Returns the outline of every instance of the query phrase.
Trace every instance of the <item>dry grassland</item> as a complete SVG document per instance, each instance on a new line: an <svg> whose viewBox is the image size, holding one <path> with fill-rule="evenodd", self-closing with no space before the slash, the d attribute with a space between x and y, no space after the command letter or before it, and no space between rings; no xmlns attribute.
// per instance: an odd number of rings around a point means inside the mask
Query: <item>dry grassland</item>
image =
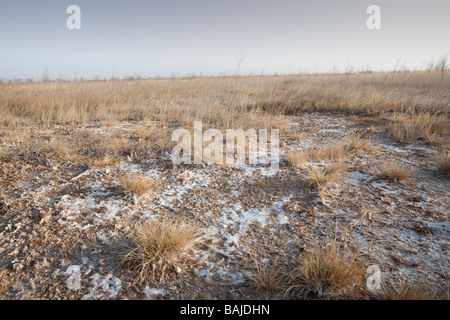
<svg viewBox="0 0 450 320"><path fill-rule="evenodd" d="M171 298L212 299L278 298L285 299L448 299L449 264L448 245L450 76L438 71L388 73L171 79L128 81L56 82L0 85L0 297L16 299L167 299ZM273 177L261 177L257 167L237 168L220 165L173 165L169 155L175 143L169 140L176 127L192 130L194 121L202 121L204 129L280 129L280 171ZM382 271L382 284L376 293L366 287L367 266L376 264ZM77 265L82 269L81 290L67 288L67 267Z"/></svg>

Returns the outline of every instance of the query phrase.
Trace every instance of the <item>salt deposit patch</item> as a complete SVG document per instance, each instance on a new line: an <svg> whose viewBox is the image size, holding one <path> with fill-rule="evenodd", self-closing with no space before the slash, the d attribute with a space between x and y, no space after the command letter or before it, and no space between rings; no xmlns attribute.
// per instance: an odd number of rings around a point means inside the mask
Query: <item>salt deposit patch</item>
<svg viewBox="0 0 450 320"><path fill-rule="evenodd" d="M114 298L118 295L119 291L123 286L120 279L117 278L110 274L103 276L97 273L90 277L91 281L90 283L91 287L89 289L89 293L83 296L82 299L85 300L100 299L106 297L110 298Z"/></svg>
<svg viewBox="0 0 450 320"><path fill-rule="evenodd" d="M348 175L342 180L346 183L348 183L356 186L357 185L366 180L373 178L374 177L366 174L364 174L360 173L356 171L346 174Z"/></svg>
<svg viewBox="0 0 450 320"><path fill-rule="evenodd" d="M245 235L248 230L248 226L253 223L258 223L262 229L269 224L268 217L271 212L277 212L278 213L280 223L287 223L288 219L285 215L279 214L285 211L282 207L292 196L292 195L287 198L273 203L272 207L267 207L260 210L255 208L251 208L246 211L243 210L241 204L239 203L234 204L231 208L224 208L222 211L222 215L219 220L219 223L226 228L230 227L237 232L231 235L227 234L222 236L227 239L225 244L232 242L237 245L239 245L239 238Z"/></svg>
<svg viewBox="0 0 450 320"><path fill-rule="evenodd" d="M153 288L149 288L147 285L144 291L144 292L147 298L149 299L156 295L161 295L162 297L165 293L165 290L163 289Z"/></svg>
<svg viewBox="0 0 450 320"><path fill-rule="evenodd" d="M400 191L393 188L388 185L386 181L374 181L370 184L374 187L382 190L383 192L391 194L396 194L400 193Z"/></svg>
<svg viewBox="0 0 450 320"><path fill-rule="evenodd" d="M407 151L401 149L397 147L392 145L380 144L379 145L386 149L400 153L403 153Z"/></svg>

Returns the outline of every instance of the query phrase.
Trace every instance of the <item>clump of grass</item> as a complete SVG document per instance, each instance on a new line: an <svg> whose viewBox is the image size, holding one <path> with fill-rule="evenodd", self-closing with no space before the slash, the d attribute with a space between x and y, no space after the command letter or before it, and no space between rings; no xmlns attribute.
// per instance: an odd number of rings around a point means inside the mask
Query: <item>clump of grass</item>
<svg viewBox="0 0 450 320"><path fill-rule="evenodd" d="M75 162L85 160L80 149L72 144L66 139L51 139L48 141L27 141L20 144L17 149L14 149L12 154L13 158L18 157L29 161L36 160L54 160Z"/></svg>
<svg viewBox="0 0 450 320"><path fill-rule="evenodd" d="M322 190L327 183L336 182L340 182L341 174L347 171L348 167L344 163L343 161L336 161L338 162L333 162L326 167L309 166L306 170L307 170L307 175L306 180L308 185L313 188L317 188L318 190Z"/></svg>
<svg viewBox="0 0 450 320"><path fill-rule="evenodd" d="M107 154L102 157L98 157L91 160L90 163L93 167L101 168L113 165L116 163L117 163L117 159L114 157L108 154Z"/></svg>
<svg viewBox="0 0 450 320"><path fill-rule="evenodd" d="M139 126L130 130L130 134L139 138L139 139L143 139L145 141L151 141L155 139L156 136L157 138L157 128L151 127L153 128L148 128L144 126Z"/></svg>
<svg viewBox="0 0 450 320"><path fill-rule="evenodd" d="M378 178L387 180L392 181L398 181L405 180L413 176L415 170L408 166L399 162L391 162L383 161L376 165L376 169Z"/></svg>
<svg viewBox="0 0 450 320"><path fill-rule="evenodd" d="M420 140L434 144L439 144L443 141L439 134L446 131L448 119L446 115L435 115L428 112L424 112L420 113L414 113L410 116L406 114L397 114L393 117L391 122L387 124L386 128L391 137L400 142L414 142Z"/></svg>
<svg viewBox="0 0 450 320"><path fill-rule="evenodd" d="M431 290L429 284L427 284L425 280L422 279L417 282L409 285L406 281L395 283L391 281L385 281L381 283L381 292L378 298L385 300L431 300L436 298L435 291Z"/></svg>
<svg viewBox="0 0 450 320"><path fill-rule="evenodd" d="M158 185L156 181L148 178L148 177L135 173L133 174L127 174L122 178L120 179L120 183L124 193L127 194L136 194L137 196L141 196L148 192L152 190L156 190Z"/></svg>
<svg viewBox="0 0 450 320"><path fill-rule="evenodd" d="M121 254L121 261L127 265L131 269L140 271L137 280L144 281L150 279L154 279L158 276L162 282L167 274L174 271L178 273L182 270L181 268L187 261L193 250L197 248L201 243L203 238L203 234L197 226L185 222L165 219L161 221L155 221L138 224L135 228L135 233L131 240L131 245L125 248Z"/></svg>
<svg viewBox="0 0 450 320"><path fill-rule="evenodd" d="M297 165L305 163L308 161L308 155L302 152L289 152L286 156L287 160L293 165Z"/></svg>
<svg viewBox="0 0 450 320"><path fill-rule="evenodd" d="M343 161L341 160L337 161L335 161L330 163L327 167L329 172L333 173L342 174L346 173L349 169L349 165Z"/></svg>
<svg viewBox="0 0 450 320"><path fill-rule="evenodd" d="M346 140L345 146L348 151L376 151L377 147L372 144L368 139L363 139L360 134L357 134L350 137Z"/></svg>
<svg viewBox="0 0 450 320"><path fill-rule="evenodd" d="M103 121L103 125L107 127L114 127L119 125L120 123L121 122L115 119L108 119Z"/></svg>
<svg viewBox="0 0 450 320"><path fill-rule="evenodd" d="M450 176L450 152L441 152L436 155L436 159L437 169L438 172L445 175Z"/></svg>
<svg viewBox="0 0 450 320"><path fill-rule="evenodd" d="M357 255L353 256L346 254L342 251L337 243L334 241L327 245L320 246L310 251L303 253L300 265L293 270L291 280L291 284L286 292L287 293L291 291L296 292L302 296L312 293L318 296L327 295L337 295L359 282L364 274L365 270L357 260Z"/></svg>
<svg viewBox="0 0 450 320"><path fill-rule="evenodd" d="M136 143L126 138L116 138L111 141L111 144L110 149L114 151L116 153L120 155L126 156L130 156L136 148Z"/></svg>
<svg viewBox="0 0 450 320"><path fill-rule="evenodd" d="M273 266L265 265L261 266L257 263L255 271L251 273L247 273L247 277L251 282L257 289L263 289L274 292L276 291L283 290L286 286L287 280L285 275L277 266Z"/></svg>
<svg viewBox="0 0 450 320"><path fill-rule="evenodd" d="M321 148L317 148L309 150L308 154L309 158L313 159L314 160L320 160L341 159L348 157L348 153L344 144L337 144L335 145L328 145Z"/></svg>

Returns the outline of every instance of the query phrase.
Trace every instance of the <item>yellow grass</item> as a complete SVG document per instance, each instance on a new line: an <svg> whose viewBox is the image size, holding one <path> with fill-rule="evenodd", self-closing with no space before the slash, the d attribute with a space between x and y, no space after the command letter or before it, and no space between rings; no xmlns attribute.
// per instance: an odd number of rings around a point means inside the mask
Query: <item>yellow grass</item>
<svg viewBox="0 0 450 320"><path fill-rule="evenodd" d="M441 133L446 131L448 127L448 117L445 115L435 115L428 112L414 113L412 114L396 114L392 117L392 121L388 123L386 127L390 135L396 140L402 142L413 142L421 140L422 141L434 144L439 144L443 143L443 139L440 136Z"/></svg>
<svg viewBox="0 0 450 320"><path fill-rule="evenodd" d="M136 173L134 174L128 174L124 176L124 177L120 179L120 183L124 193L127 194L134 194L139 196L143 195L149 191L155 191L158 185L155 181L145 176Z"/></svg>
<svg viewBox="0 0 450 320"><path fill-rule="evenodd" d="M161 282L169 272L181 272L193 250L201 243L202 237L202 233L199 228L191 224L181 221L169 220L165 219L160 221L153 221L136 225L134 235L129 246L122 251L121 256L121 261L129 267L139 271L139 276L137 280L144 281L159 276Z"/></svg>
<svg viewBox="0 0 450 320"><path fill-rule="evenodd" d="M383 73L342 75L308 75L273 77L239 77L176 79L127 81L58 82L15 84L0 84L0 128L7 129L11 138L32 152L36 151L31 144L25 144L29 140L26 131L32 128L44 128L58 124L97 122L112 131L122 121L142 121L146 126L132 128L126 138L118 129L109 138L99 135L76 132L62 141L50 142L62 145L61 151L46 150L47 155L67 161L86 158L95 159L99 164L108 155L113 158L126 157L143 150L170 151L175 143L170 142L170 133L177 127L192 128L194 120L203 121L204 128L231 129L280 129L280 138L285 130L289 130L289 119L285 116L298 115L305 111L339 111L348 113L368 115L390 120L386 128L394 138L401 141L422 140L436 144L444 144L450 106L448 95L450 77L442 78L440 72L421 72ZM348 141L308 151L308 159L319 160L340 159L348 157L348 153L353 150L372 151L370 142L356 135ZM302 155L291 155L290 162L300 164L303 160ZM314 131L319 127L312 123L305 131ZM76 152L66 153L67 146Z"/></svg>
<svg viewBox="0 0 450 320"><path fill-rule="evenodd" d="M72 123L84 123L88 121L103 121L108 127L120 121L144 120L173 121L183 126L191 124L193 120L201 120L207 125L217 128L267 128L273 118L264 116L286 115L299 114L304 111L339 111L372 115L380 115L389 112L404 113L407 109L432 115L439 113L448 115L450 104L448 97L448 89L450 85L450 77L442 78L439 72L406 72L394 73L340 75L312 75L277 77L206 78L186 79L181 82L176 79L165 80L69 82L14 84L0 84L0 126L21 127L37 123L42 125Z"/></svg>
<svg viewBox="0 0 450 320"><path fill-rule="evenodd" d="M302 152L289 152L286 156L287 160L293 165L297 165L305 163L308 161L308 155Z"/></svg>
<svg viewBox="0 0 450 320"><path fill-rule="evenodd" d="M300 265L293 270L291 284L287 292L293 291L301 295L305 295L309 293L313 293L319 296L325 294L333 295L340 294L344 290L359 282L365 271L357 260L357 256L352 256L345 253L340 249L339 244L333 241L329 244L320 246L310 251L304 253L300 261Z"/></svg>
<svg viewBox="0 0 450 320"><path fill-rule="evenodd" d="M437 153L436 157L437 171L440 173L445 175L450 176L450 153L448 150L447 152L443 151L438 153Z"/></svg>
<svg viewBox="0 0 450 320"><path fill-rule="evenodd" d="M316 188L320 191L324 188L327 183L335 182L339 182L343 173L347 172L348 166L342 161L337 161L329 164L328 166L324 167L310 166L306 168L307 174L306 180L309 186Z"/></svg>
<svg viewBox="0 0 450 320"><path fill-rule="evenodd" d="M378 148L371 143L369 139L363 139L360 134L356 134L346 139L345 144L345 148L349 151L360 151L373 152L378 150L380 148Z"/></svg>
<svg viewBox="0 0 450 320"><path fill-rule="evenodd" d="M311 159L316 160L320 160L341 159L346 158L348 155L345 145L341 143L336 143L338 144L332 144L326 145L320 148L316 148L308 150L308 157Z"/></svg>
<svg viewBox="0 0 450 320"><path fill-rule="evenodd" d="M102 157L99 157L92 159L90 164L94 167L101 168L113 165L117 163L118 162L116 158L110 155L107 154Z"/></svg>
<svg viewBox="0 0 450 320"><path fill-rule="evenodd" d="M400 162L382 161L376 165L377 174L379 178L394 181L398 181L407 179L413 176L415 170L409 166Z"/></svg>
<svg viewBox="0 0 450 320"><path fill-rule="evenodd" d="M381 294L377 297L383 300L436 300L436 293L430 290L430 286L425 280L421 279L420 281L410 284L404 281L400 282L385 281L381 283Z"/></svg>
<svg viewBox="0 0 450 320"><path fill-rule="evenodd" d="M280 269L275 266L264 265L262 266L258 264L255 271L247 273L246 276L255 287L259 289L264 289L268 291L278 291L284 289L287 285L287 280L286 276Z"/></svg>

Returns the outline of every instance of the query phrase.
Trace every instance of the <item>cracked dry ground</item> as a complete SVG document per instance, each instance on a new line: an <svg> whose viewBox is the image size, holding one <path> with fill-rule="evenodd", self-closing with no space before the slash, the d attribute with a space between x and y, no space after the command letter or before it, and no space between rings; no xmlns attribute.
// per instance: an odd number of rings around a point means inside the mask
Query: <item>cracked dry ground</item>
<svg viewBox="0 0 450 320"><path fill-rule="evenodd" d="M245 275L257 265L273 265L285 271L306 251L311 250L315 244L338 240L347 251L354 254L359 252L359 259L367 265L378 264L384 278L414 281L424 276L439 291L446 292L449 280L448 179L436 173L432 147L419 144L397 144L386 135L382 121L340 115L305 114L291 119L290 135L281 137L281 162L279 172L273 176L262 176L257 167L234 168L223 166L172 166L169 154L143 154L130 157L127 161L99 169L91 168L84 164L59 161L34 161L6 162L1 164L0 186L3 197L0 209L0 297L7 299L232 299L287 298L283 292L270 292L255 288ZM163 281L136 282L136 272L121 265L116 258L115 249L117 245L128 240L134 223L164 217L180 217L196 222L206 232L208 240L191 258L178 274L172 273ZM341 181L327 186L328 194L323 197L305 183L305 164L296 167L286 162L286 154L291 151L323 146L330 142L337 143L358 132L370 140L377 148L369 152L350 151L344 160L351 166ZM128 198L121 194L118 181L126 172L139 172L160 182L163 188L140 197ZM377 160L402 161L416 170L413 177L401 182L376 179L373 164ZM68 267L78 265L81 271L81 290L68 289ZM77 129L104 133L111 129L122 130L140 123L122 123L113 129L93 123ZM327 162L318 160L312 163L319 166Z"/></svg>

